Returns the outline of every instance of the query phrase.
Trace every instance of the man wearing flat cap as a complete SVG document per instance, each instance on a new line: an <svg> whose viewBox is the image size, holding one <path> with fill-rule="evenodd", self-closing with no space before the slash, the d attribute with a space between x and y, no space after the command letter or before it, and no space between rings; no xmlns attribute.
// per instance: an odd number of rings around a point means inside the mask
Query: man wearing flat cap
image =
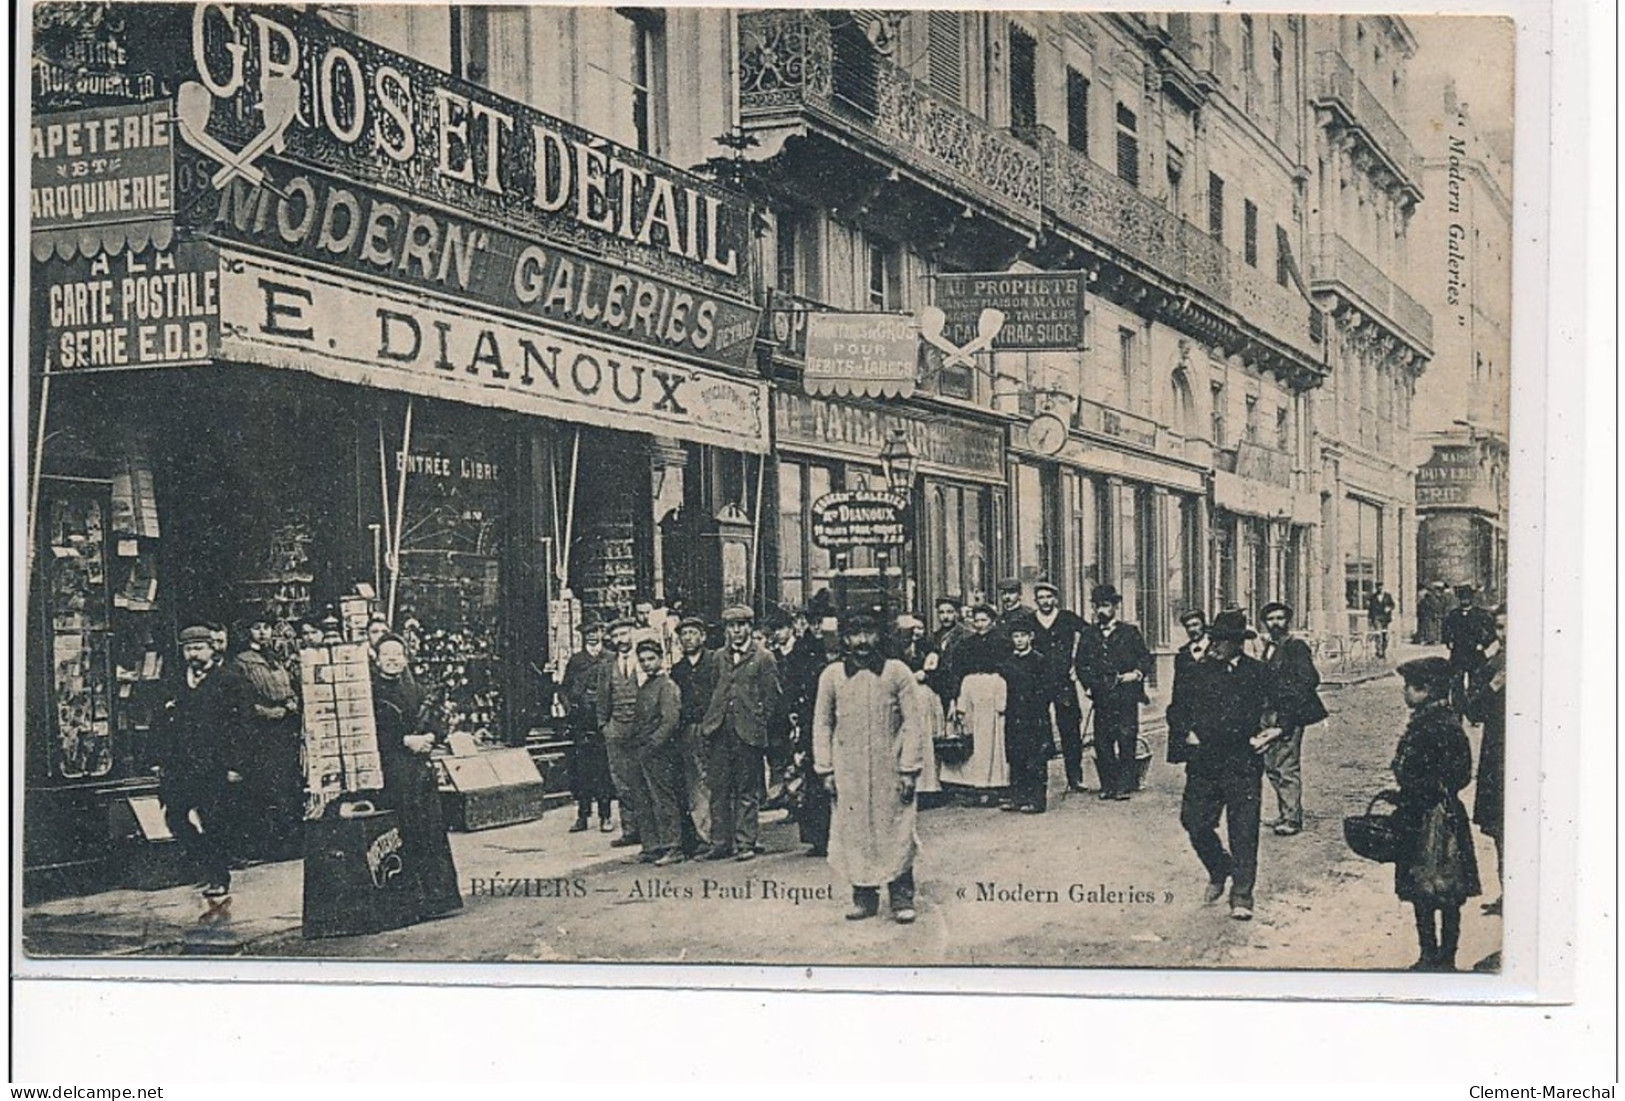
<svg viewBox="0 0 1625 1101"><path fill-rule="evenodd" d="M223 897L229 892L230 876L227 818L229 739L241 727L248 707L248 695L240 678L218 662L211 630L203 624L193 624L180 631L181 667L169 686L160 714L157 747L160 798L169 830L198 868L206 897Z"/></svg>
<svg viewBox="0 0 1625 1101"><path fill-rule="evenodd" d="M706 746L700 730L718 679L719 661L717 654L706 648L707 624L697 617L689 616L679 622L677 632L679 652L672 665L671 676L681 692L680 718L683 776L682 794L688 819L684 832L693 850L709 849L711 842L711 796L707 773Z"/></svg>
<svg viewBox="0 0 1625 1101"><path fill-rule="evenodd" d="M612 621L609 628L609 657L600 667L596 709L611 778L620 806L621 835L611 842L611 847L628 847L642 844L641 817L646 809L638 805L637 795L640 788L641 767L631 742L636 715L638 691L645 679L632 649L636 624L629 616Z"/></svg>
<svg viewBox="0 0 1625 1101"><path fill-rule="evenodd" d="M1271 602L1261 611L1266 630L1261 661L1275 678L1276 722L1282 735L1267 746L1263 755L1265 769L1277 797L1278 815L1269 825L1278 836L1292 836L1301 832L1303 821L1301 751L1305 728L1326 719L1327 712L1317 693L1320 678L1307 643L1291 635L1292 608L1281 602Z"/></svg>
<svg viewBox="0 0 1625 1101"><path fill-rule="evenodd" d="M1084 626L1083 620L1074 612L1061 606L1059 588L1049 580L1041 580L1034 585L1034 650L1044 658L1055 728L1059 733L1060 745L1069 791L1082 792L1082 716L1074 670Z"/></svg>
<svg viewBox="0 0 1625 1101"><path fill-rule="evenodd" d="M1022 602L1022 584L1018 578L1008 577L999 581L997 587L997 617L995 622L994 631L1008 647L1011 643L1009 628L1012 623L1026 620L1032 615L1033 609Z"/></svg>
<svg viewBox="0 0 1625 1101"><path fill-rule="evenodd" d="M1096 619L1082 628L1076 662L1077 677L1093 701L1093 720L1097 767L1101 781L1101 800L1127 800L1137 783L1137 751L1139 731L1139 705L1149 702L1145 685L1152 672L1154 659L1137 625L1120 622L1121 597L1112 584L1095 585L1090 596Z"/></svg>
<svg viewBox="0 0 1625 1101"><path fill-rule="evenodd" d="M1275 703L1273 678L1263 664L1243 653L1242 642L1256 636L1247 626L1245 612L1227 610L1216 615L1209 631L1208 656L1190 668L1191 682L1181 694L1179 712L1169 714L1169 729L1183 731L1186 778L1180 821L1209 877L1203 901L1217 902L1230 882L1231 917L1239 921L1252 918L1259 835L1263 766L1260 752L1272 730ZM1221 816L1226 820L1229 851L1220 840L1217 830Z"/></svg>
<svg viewBox="0 0 1625 1101"><path fill-rule="evenodd" d="M758 854L760 805L765 795L765 754L771 729L783 720L783 698L777 662L769 650L753 638L754 611L746 605L734 605L722 613L726 643L719 653L718 679L700 728L707 747L707 772L711 788L711 848L706 858L748 860Z"/></svg>

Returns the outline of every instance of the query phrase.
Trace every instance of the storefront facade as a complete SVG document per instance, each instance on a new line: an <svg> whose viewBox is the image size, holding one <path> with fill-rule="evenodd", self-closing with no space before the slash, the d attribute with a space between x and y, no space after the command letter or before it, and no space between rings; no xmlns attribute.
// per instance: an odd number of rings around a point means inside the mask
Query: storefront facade
<svg viewBox="0 0 1625 1101"><path fill-rule="evenodd" d="M195 12L195 53L181 100L115 109L163 134L166 207L89 232L45 225L35 239L35 393L43 390L31 642L26 864L42 892L71 888L108 850L108 804L150 785L152 713L182 622L227 624L235 651L248 616L269 615L285 653L296 648L296 622L359 592L407 638L418 676L438 697L450 729L491 745L525 745L549 725L553 668L578 646L582 621L628 613L640 597L712 614L760 589L759 512L770 435L768 386L755 373L749 205L728 191L343 32L311 14L248 15L206 5ZM256 54L264 18L287 51L274 66ZM44 133L86 122L78 116L39 119Z"/></svg>

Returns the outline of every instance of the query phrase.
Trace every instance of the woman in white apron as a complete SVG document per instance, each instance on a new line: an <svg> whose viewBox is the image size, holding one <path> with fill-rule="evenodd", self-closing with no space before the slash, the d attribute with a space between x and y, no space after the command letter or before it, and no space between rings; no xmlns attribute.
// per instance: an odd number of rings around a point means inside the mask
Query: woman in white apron
<svg viewBox="0 0 1625 1101"><path fill-rule="evenodd" d="M941 783L977 789L976 804L995 807L1010 781L1005 753L1004 720L1006 685L998 670L1009 651L1009 642L1001 635L993 634L994 612L984 605L972 610L970 620L973 633L954 646L950 683L956 686L949 722L955 713L972 737L972 751L966 760L955 764L944 763L940 770Z"/></svg>

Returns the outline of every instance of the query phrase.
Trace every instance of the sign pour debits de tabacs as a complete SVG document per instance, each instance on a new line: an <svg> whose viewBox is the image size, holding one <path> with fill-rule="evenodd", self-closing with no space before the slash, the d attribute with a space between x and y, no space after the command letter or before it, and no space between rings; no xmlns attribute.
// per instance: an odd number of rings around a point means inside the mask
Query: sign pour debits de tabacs
<svg viewBox="0 0 1625 1101"><path fill-rule="evenodd" d="M708 181L334 28L314 14L274 8L204 4L193 11L192 44L197 80L210 95L208 134L229 152L263 142L268 128L265 89L281 79L296 82L298 110L266 164L274 192L233 179L201 216L235 241L348 268L390 282L408 282L685 356L740 367L750 349L757 315L752 296L750 208L746 200ZM209 188L206 175L181 171L181 187Z"/></svg>

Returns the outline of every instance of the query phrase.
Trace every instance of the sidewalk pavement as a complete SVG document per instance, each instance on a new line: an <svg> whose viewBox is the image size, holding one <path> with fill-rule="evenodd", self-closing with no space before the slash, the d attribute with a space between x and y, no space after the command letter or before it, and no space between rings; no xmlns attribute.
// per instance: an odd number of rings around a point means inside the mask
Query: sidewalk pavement
<svg viewBox="0 0 1625 1101"><path fill-rule="evenodd" d="M23 910L23 951L31 957L238 954L252 943L299 932L302 922L302 861L259 864L233 873L233 893L225 900L205 900L194 885L151 891L124 889L42 902ZM568 833L573 805L532 822L478 832L449 834L461 885L466 893L471 880L519 874L545 879L573 875L598 866L620 862L636 849L610 849L612 837L594 828L582 833Z"/></svg>

